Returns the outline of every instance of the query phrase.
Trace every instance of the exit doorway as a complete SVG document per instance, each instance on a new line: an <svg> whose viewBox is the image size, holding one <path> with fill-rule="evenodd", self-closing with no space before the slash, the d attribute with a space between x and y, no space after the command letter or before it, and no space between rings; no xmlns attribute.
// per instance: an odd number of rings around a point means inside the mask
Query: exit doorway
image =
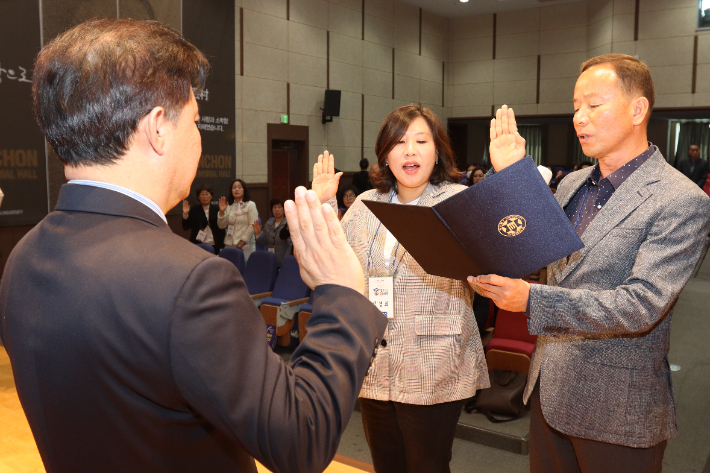
<svg viewBox="0 0 710 473"><path fill-rule="evenodd" d="M274 198L293 199L295 188L299 186L307 186L309 181L308 126L273 124L267 124L268 158L268 197L269 201Z"/></svg>

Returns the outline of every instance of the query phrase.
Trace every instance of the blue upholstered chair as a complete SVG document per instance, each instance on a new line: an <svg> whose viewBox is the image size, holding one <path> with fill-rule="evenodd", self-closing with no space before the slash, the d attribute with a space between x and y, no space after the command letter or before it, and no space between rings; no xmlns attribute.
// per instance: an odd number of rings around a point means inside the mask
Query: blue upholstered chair
<svg viewBox="0 0 710 473"><path fill-rule="evenodd" d="M269 252L259 251L254 251L250 256L245 266L242 276L246 284L249 293L256 306L260 306L264 298L272 295L278 273L277 262L275 254Z"/></svg>
<svg viewBox="0 0 710 473"><path fill-rule="evenodd" d="M243 250L238 248L227 247L222 249L218 256L223 258L233 263L237 268L242 275L245 269L245 260Z"/></svg>
<svg viewBox="0 0 710 473"><path fill-rule="evenodd" d="M309 301L310 290L300 277L300 269L296 258L292 255L284 258L280 271L276 280L272 294L264 298L260 307L260 311L267 325L267 339L272 347L277 343L283 346L291 345L291 330L295 326L298 331L297 319L297 315L302 305ZM265 252L258 252L269 254Z"/></svg>

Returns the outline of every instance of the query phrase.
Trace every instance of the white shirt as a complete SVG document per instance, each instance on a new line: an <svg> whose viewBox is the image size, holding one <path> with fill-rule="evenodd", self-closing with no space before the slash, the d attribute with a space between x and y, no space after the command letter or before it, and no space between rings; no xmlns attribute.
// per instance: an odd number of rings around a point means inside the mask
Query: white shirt
<svg viewBox="0 0 710 473"><path fill-rule="evenodd" d="M384 256L385 264L389 267L393 249L397 243L397 241L393 234L388 230L385 242L384 249ZM420 196L412 201L402 205L416 205L420 199ZM401 204L398 199L396 193L393 198L392 203Z"/></svg>
<svg viewBox="0 0 710 473"><path fill-rule="evenodd" d="M163 221L167 224L167 220L164 214L158 205L150 199L136 192L124 187L113 184L90 180L71 180L67 183L72 184L92 186L112 190L120 193L132 198L145 205L159 215Z"/></svg>

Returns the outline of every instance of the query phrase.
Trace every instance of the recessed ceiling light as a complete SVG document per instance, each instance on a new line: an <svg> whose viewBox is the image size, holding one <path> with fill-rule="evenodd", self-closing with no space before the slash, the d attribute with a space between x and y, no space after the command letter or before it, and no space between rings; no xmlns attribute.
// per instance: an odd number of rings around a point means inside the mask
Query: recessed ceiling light
<svg viewBox="0 0 710 473"><path fill-rule="evenodd" d="M460 0L461 3L466 3L470 0Z"/></svg>

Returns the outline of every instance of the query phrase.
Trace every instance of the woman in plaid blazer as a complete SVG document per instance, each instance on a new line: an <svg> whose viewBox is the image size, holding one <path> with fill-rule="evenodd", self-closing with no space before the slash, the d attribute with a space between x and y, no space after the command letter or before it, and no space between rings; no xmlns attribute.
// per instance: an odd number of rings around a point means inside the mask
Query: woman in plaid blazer
<svg viewBox="0 0 710 473"><path fill-rule="evenodd" d="M362 265L366 277L393 276L394 296L394 312L360 394L363 425L376 472L448 472L455 429L465 399L474 395L477 389L489 387L485 358L472 308L472 297L466 282L428 275L361 201L372 200L412 205L432 206L465 189L459 182L460 178L447 135L435 114L426 108L410 105L395 110L384 120L376 141L379 170L371 174L371 181L375 188L360 195L340 222ZM339 176L333 174L333 161L326 151L314 168L313 188L324 202L332 198Z"/></svg>

